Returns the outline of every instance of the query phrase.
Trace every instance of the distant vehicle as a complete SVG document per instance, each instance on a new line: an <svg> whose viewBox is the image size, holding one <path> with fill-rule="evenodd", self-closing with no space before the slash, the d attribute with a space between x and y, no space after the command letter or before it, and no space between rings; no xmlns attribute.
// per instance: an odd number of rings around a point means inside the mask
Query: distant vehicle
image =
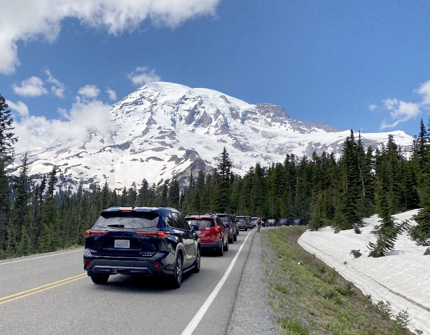
<svg viewBox="0 0 430 335"><path fill-rule="evenodd" d="M303 226L307 225L307 220L302 218L297 218L294 220L294 224L297 225Z"/></svg>
<svg viewBox="0 0 430 335"><path fill-rule="evenodd" d="M237 230L237 225L232 215L224 213L216 213L217 216L221 219L228 230L228 234L229 238L228 239L229 243L232 243L237 240L237 236L239 233L238 228Z"/></svg>
<svg viewBox="0 0 430 335"><path fill-rule="evenodd" d="M283 226L290 226L292 224L292 220L289 218L281 218L280 221L280 225Z"/></svg>
<svg viewBox="0 0 430 335"><path fill-rule="evenodd" d="M247 231L248 227L247 220L245 216L236 216L237 220L237 229L239 230L243 230Z"/></svg>
<svg viewBox="0 0 430 335"><path fill-rule="evenodd" d="M102 211L94 226L86 232L85 247L83 255L84 269L95 284L105 284L108 280L110 275L119 274L129 275L140 274L155 276L161 275L168 277L172 287L177 288L181 286L183 273L190 271L199 272L201 259L201 244L198 234L190 228L187 222L179 211L173 208L157 207L112 207Z"/></svg>
<svg viewBox="0 0 430 335"><path fill-rule="evenodd" d="M250 216L245 216L246 220L246 222L248 229L253 229L254 225L253 226L252 220Z"/></svg>
<svg viewBox="0 0 430 335"><path fill-rule="evenodd" d="M257 217L251 217L251 220L253 228L256 227L257 223Z"/></svg>
<svg viewBox="0 0 430 335"><path fill-rule="evenodd" d="M271 226L279 226L279 221L276 219L269 219L268 221L268 225Z"/></svg>
<svg viewBox="0 0 430 335"><path fill-rule="evenodd" d="M223 256L224 252L229 250L228 237L228 231L220 218L214 214L188 214L185 219L191 227L195 230L199 237L201 242L201 249L207 249L214 250L219 254L217 255Z"/></svg>
<svg viewBox="0 0 430 335"><path fill-rule="evenodd" d="M261 218L261 223L262 227L267 227L268 225L267 219L264 217Z"/></svg>

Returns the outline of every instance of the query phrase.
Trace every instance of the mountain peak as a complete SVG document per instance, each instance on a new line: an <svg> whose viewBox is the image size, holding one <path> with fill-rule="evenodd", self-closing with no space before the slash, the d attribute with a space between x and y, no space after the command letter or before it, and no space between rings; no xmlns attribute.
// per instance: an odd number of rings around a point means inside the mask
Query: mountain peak
<svg viewBox="0 0 430 335"><path fill-rule="evenodd" d="M183 85L165 82L154 82L141 87L111 106L112 130L107 134L90 133L85 141L65 141L54 148L47 148L29 154L31 174L44 174L51 171L54 164L60 168L63 186L71 190L77 187L79 179L88 184L96 182L102 183L106 180L111 188L120 189L130 186L135 182L137 187L145 178L149 183L160 184L174 177L183 178L186 184L186 176L193 170L209 171L217 165L220 155L224 148L228 151L233 164L232 168L234 173L243 175L258 162L265 166L284 161L287 154L312 156L313 152L320 154L324 151L340 155L343 143L350 132L337 129L332 126L291 119L282 107L267 103L249 104L241 100L211 89L201 88L191 88ZM361 135L367 145L376 146L387 142L388 133L366 134ZM396 142L404 148L412 145L412 138L403 133L394 135ZM21 162L18 154L16 162Z"/></svg>

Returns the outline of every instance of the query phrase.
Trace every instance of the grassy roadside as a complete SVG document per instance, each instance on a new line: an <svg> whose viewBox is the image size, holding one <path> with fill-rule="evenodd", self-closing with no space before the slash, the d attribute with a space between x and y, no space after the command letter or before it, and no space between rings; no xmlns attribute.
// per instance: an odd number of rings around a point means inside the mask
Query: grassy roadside
<svg viewBox="0 0 430 335"><path fill-rule="evenodd" d="M283 330L282 334L292 334L381 335L394 335L413 334L405 328L405 319L399 314L397 322L390 319L389 315L390 311L389 306L382 304L376 305L372 304L370 297L365 296L351 283L347 281L334 270L326 265L314 256L305 251L298 245L297 240L306 229L300 227L283 227L279 229L266 230L262 235L264 270L270 293L269 302L274 311Z"/></svg>

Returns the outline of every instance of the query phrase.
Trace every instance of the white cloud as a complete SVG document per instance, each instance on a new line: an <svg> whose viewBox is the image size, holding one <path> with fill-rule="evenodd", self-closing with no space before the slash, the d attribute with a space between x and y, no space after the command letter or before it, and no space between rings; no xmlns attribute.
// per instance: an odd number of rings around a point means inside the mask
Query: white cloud
<svg viewBox="0 0 430 335"><path fill-rule="evenodd" d="M56 96L60 98L64 98L65 88L65 84L62 83L52 76L52 75L49 70L45 70L45 72L48 77L47 82L52 84L51 89L51 93Z"/></svg>
<svg viewBox="0 0 430 335"><path fill-rule="evenodd" d="M400 123L402 123L414 118L421 113L419 104L415 103L400 101L397 99L385 99L384 102L387 109L391 111L390 114L394 120L391 124L386 122L385 119L382 123L380 127L382 129L395 127Z"/></svg>
<svg viewBox="0 0 430 335"><path fill-rule="evenodd" d="M29 111L27 105L20 101L16 102L18 103L13 103L12 101L8 100L6 100L6 102L11 110L18 112L18 113L21 117L25 117L29 115Z"/></svg>
<svg viewBox="0 0 430 335"><path fill-rule="evenodd" d="M368 107L370 111L373 111L377 109L378 107L378 106L374 104L370 104L372 105L368 105L370 106Z"/></svg>
<svg viewBox="0 0 430 335"><path fill-rule="evenodd" d="M420 86L420 88L416 91L420 94L423 95L423 100L422 104L425 105L430 105L430 80Z"/></svg>
<svg viewBox="0 0 430 335"><path fill-rule="evenodd" d="M32 151L45 148L53 145L59 142L67 141L71 139L84 140L88 139L88 131L89 129L105 136L111 131L115 131L115 124L111 121L110 106L98 100L85 101L78 97L69 112L63 109L58 111L66 118L66 121L56 119L48 120L44 117L28 116L23 118L18 122L14 123L16 134L20 140L15 144L16 152Z"/></svg>
<svg viewBox="0 0 430 335"><path fill-rule="evenodd" d="M394 98L395 99L389 99L391 98L383 100L384 104L386 109L391 110L395 109L399 104L399 100Z"/></svg>
<svg viewBox="0 0 430 335"><path fill-rule="evenodd" d="M145 0L40 0L13 0L2 6L2 14L0 33L0 73L11 74L19 64L17 43L20 41L29 42L40 39L53 43L57 38L61 30L61 23L66 18L76 18L83 25L99 29L105 29L109 34L118 35L126 31L134 31L144 20L150 20L155 26L165 26L173 28L194 17L205 15L213 15L220 0L159 0L155 1Z"/></svg>
<svg viewBox="0 0 430 335"><path fill-rule="evenodd" d="M154 69L150 70L146 67L137 67L134 71L128 74L128 78L131 80L134 85L137 85L139 86L152 82L158 81L162 78L156 74Z"/></svg>
<svg viewBox="0 0 430 335"><path fill-rule="evenodd" d="M36 97L40 96L45 95L49 92L47 90L44 86L44 83L42 79L41 79L37 77L33 76L21 82L21 86L18 86L14 84L12 88L16 94L23 96L32 97Z"/></svg>
<svg viewBox="0 0 430 335"><path fill-rule="evenodd" d="M96 98L100 92L100 90L94 85L87 85L83 87L82 87L78 90L78 94L79 94L87 98Z"/></svg>
<svg viewBox="0 0 430 335"><path fill-rule="evenodd" d="M112 101L116 101L117 99L117 95L115 91L111 89L107 89L106 92L108 93L109 97L110 100Z"/></svg>

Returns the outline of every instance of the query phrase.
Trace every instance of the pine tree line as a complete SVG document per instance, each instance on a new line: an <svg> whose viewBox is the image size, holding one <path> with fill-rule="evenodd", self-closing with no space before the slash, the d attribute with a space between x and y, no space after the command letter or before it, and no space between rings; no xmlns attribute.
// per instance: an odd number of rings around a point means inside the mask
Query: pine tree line
<svg viewBox="0 0 430 335"><path fill-rule="evenodd" d="M381 218L381 223L375 232L380 243L370 247L382 254L392 248L397 234L401 228L393 224L392 215L401 212L422 207L416 218L419 225L411 229L411 235L418 243L425 244L430 237L430 119L427 129L421 119L420 132L413 143L411 155L406 155L390 135L386 146L374 150L370 147L365 148L359 132L358 139L352 131L345 141L340 159L336 160L333 154L325 153L299 158L293 155L286 155L285 161L263 167L259 162L242 177L232 173L233 162L225 148L221 154L217 167L208 176L201 171L196 175L191 175L188 187L181 189L177 179L169 180L159 187L143 178L139 190L135 183L119 192L110 189L108 183L91 185L91 192L84 192L82 181L75 195L57 189L59 169L54 166L51 172L42 178L41 183L35 183L31 177L26 154L17 177L7 176L6 171L14 156L13 146L17 139L13 133L13 122L4 99L0 97L0 258L12 257L62 249L83 244L86 230L93 225L102 209L114 206L166 206L178 208L184 214L192 212L224 212L273 218L303 218L308 220L310 228L316 230L325 226L332 226L337 231L348 229L360 230L362 219L378 212Z"/></svg>

